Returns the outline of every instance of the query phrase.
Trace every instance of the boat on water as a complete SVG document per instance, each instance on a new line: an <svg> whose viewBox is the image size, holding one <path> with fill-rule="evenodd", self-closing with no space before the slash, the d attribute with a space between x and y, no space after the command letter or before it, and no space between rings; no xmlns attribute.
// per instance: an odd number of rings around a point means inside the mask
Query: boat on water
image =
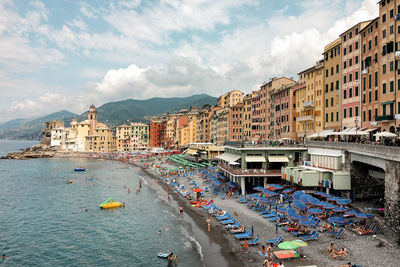
<svg viewBox="0 0 400 267"><path fill-rule="evenodd" d="M71 184L72 182L72 180L67 180L66 182L67 184Z"/></svg>
<svg viewBox="0 0 400 267"><path fill-rule="evenodd" d="M82 167L78 167L80 168L75 168L74 171L85 171L86 169Z"/></svg>
<svg viewBox="0 0 400 267"><path fill-rule="evenodd" d="M107 199L104 203L100 204L100 208L104 209L111 208L120 208L122 206L121 202L114 202L112 198L108 198L110 199Z"/></svg>
<svg viewBox="0 0 400 267"><path fill-rule="evenodd" d="M157 253L157 257L163 258L167 258L169 254L169 251L168 251L164 253L163 252L159 252Z"/></svg>

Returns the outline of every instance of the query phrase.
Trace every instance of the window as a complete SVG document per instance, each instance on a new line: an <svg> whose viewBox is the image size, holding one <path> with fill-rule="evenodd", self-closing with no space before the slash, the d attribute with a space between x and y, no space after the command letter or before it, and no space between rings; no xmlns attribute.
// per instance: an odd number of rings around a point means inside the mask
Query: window
<svg viewBox="0 0 400 267"><path fill-rule="evenodd" d="M366 79L364 76L363 81L363 91L365 91L366 87Z"/></svg>
<svg viewBox="0 0 400 267"><path fill-rule="evenodd" d="M359 78L359 73L357 70L355 73L355 80L358 80Z"/></svg>
<svg viewBox="0 0 400 267"><path fill-rule="evenodd" d="M349 59L349 67L353 66L352 65L352 59Z"/></svg>
<svg viewBox="0 0 400 267"><path fill-rule="evenodd" d="M333 112L331 112L331 122L335 121L333 119Z"/></svg>
<svg viewBox="0 0 400 267"><path fill-rule="evenodd" d="M353 52L352 51L352 45L350 45L349 48L349 53Z"/></svg>
<svg viewBox="0 0 400 267"><path fill-rule="evenodd" d="M372 47L372 43L370 39L368 42L368 49L369 51Z"/></svg>
<svg viewBox="0 0 400 267"><path fill-rule="evenodd" d="M335 105L334 104L334 101L332 96L331 98L331 106Z"/></svg>
<svg viewBox="0 0 400 267"><path fill-rule="evenodd" d="M366 45L364 43L363 48L363 54L365 54L366 50Z"/></svg>
<svg viewBox="0 0 400 267"><path fill-rule="evenodd" d="M336 112L336 121L339 121L339 112Z"/></svg>
<svg viewBox="0 0 400 267"><path fill-rule="evenodd" d="M346 118L347 116L347 109L344 109L343 112L343 118Z"/></svg>
<svg viewBox="0 0 400 267"><path fill-rule="evenodd" d="M336 84L336 90L339 90L339 81L337 79Z"/></svg>
<svg viewBox="0 0 400 267"><path fill-rule="evenodd" d="M368 87L370 90L371 86L371 82L372 84L371 79L371 75L369 75L368 78Z"/></svg>
<svg viewBox="0 0 400 267"><path fill-rule="evenodd" d="M328 84L326 84L325 92L327 93L329 88Z"/></svg>
<svg viewBox="0 0 400 267"><path fill-rule="evenodd" d="M326 78L329 76L329 72L327 68L326 70L326 76L325 74Z"/></svg>
<svg viewBox="0 0 400 267"><path fill-rule="evenodd" d="M378 39L377 38L379 37L375 36L374 39L374 45L377 46L378 44Z"/></svg>
<svg viewBox="0 0 400 267"><path fill-rule="evenodd" d="M364 92L363 97L363 104L365 104L365 102L366 96Z"/></svg>
<svg viewBox="0 0 400 267"><path fill-rule="evenodd" d="M350 73L349 76L349 82L352 82L352 73Z"/></svg>
<svg viewBox="0 0 400 267"><path fill-rule="evenodd" d="M331 83L331 91L335 90L334 89L334 85L332 81Z"/></svg>
<svg viewBox="0 0 400 267"><path fill-rule="evenodd" d="M382 37L383 39L386 38L386 30L383 30L382 33Z"/></svg>
<svg viewBox="0 0 400 267"><path fill-rule="evenodd" d="M364 123L365 121L366 117L365 119L366 115L366 113L367 112L363 111L363 119Z"/></svg>
<svg viewBox="0 0 400 267"><path fill-rule="evenodd" d="M347 53L347 48L344 48L343 51L343 55L346 55Z"/></svg>
<svg viewBox="0 0 400 267"><path fill-rule="evenodd" d="M386 14L383 14L382 17L382 23L385 23L386 21Z"/></svg>
<svg viewBox="0 0 400 267"><path fill-rule="evenodd" d="M371 115L371 110L368 110L368 121L371 121L371 117L372 113Z"/></svg>
<svg viewBox="0 0 400 267"><path fill-rule="evenodd" d="M394 11L395 10L391 9L389 14L390 18L393 18L394 16Z"/></svg>
<svg viewBox="0 0 400 267"><path fill-rule="evenodd" d="M336 73L339 73L339 64L337 64L336 67Z"/></svg>
<svg viewBox="0 0 400 267"><path fill-rule="evenodd" d="M328 113L326 113L326 116L325 121L328 122Z"/></svg>
<svg viewBox="0 0 400 267"><path fill-rule="evenodd" d="M349 110L349 116L351 119L352 115L352 107L350 107Z"/></svg>
<svg viewBox="0 0 400 267"><path fill-rule="evenodd" d="M378 99L378 90L375 90L375 95L374 100L377 101Z"/></svg>
<svg viewBox="0 0 400 267"><path fill-rule="evenodd" d="M390 36L391 35L394 33L394 27L392 24L389 29Z"/></svg>
<svg viewBox="0 0 400 267"><path fill-rule="evenodd" d="M383 83L382 86L382 93L385 94L386 94L386 83Z"/></svg>
<svg viewBox="0 0 400 267"><path fill-rule="evenodd" d="M334 73L334 69L335 68L331 67L331 75L335 74Z"/></svg>
<svg viewBox="0 0 400 267"><path fill-rule="evenodd" d="M359 42L357 41L355 44L355 50L358 50L359 46Z"/></svg>
<svg viewBox="0 0 400 267"><path fill-rule="evenodd" d="M345 89L343 92L343 99L346 99L347 97L347 92Z"/></svg>
<svg viewBox="0 0 400 267"><path fill-rule="evenodd" d="M385 74L386 74L386 64L383 64L382 67L382 73Z"/></svg>
<svg viewBox="0 0 400 267"><path fill-rule="evenodd" d="M352 88L349 88L349 98L353 97L352 96Z"/></svg>
<svg viewBox="0 0 400 267"><path fill-rule="evenodd" d="M359 115L359 107L357 106L355 106L355 116L358 117Z"/></svg>
<svg viewBox="0 0 400 267"><path fill-rule="evenodd" d="M390 63L390 72L393 72L394 68L394 64L392 60Z"/></svg>
<svg viewBox="0 0 400 267"><path fill-rule="evenodd" d="M327 98L326 101L325 106L328 107L329 107L329 102Z"/></svg>
<svg viewBox="0 0 400 267"><path fill-rule="evenodd" d="M343 78L343 83L346 84L347 80L347 78L345 74Z"/></svg>
<svg viewBox="0 0 400 267"><path fill-rule="evenodd" d="M390 92L393 92L394 90L394 81L390 81Z"/></svg>
<svg viewBox="0 0 400 267"><path fill-rule="evenodd" d="M398 90L400 90L400 79L397 80L398 86ZM400 110L399 111L400 113Z"/></svg>
<svg viewBox="0 0 400 267"><path fill-rule="evenodd" d="M353 38L352 37L352 32L350 32L349 35L349 39Z"/></svg>
<svg viewBox="0 0 400 267"><path fill-rule="evenodd" d="M354 89L354 93L356 97L357 96L359 95L359 88L357 85Z"/></svg>
<svg viewBox="0 0 400 267"><path fill-rule="evenodd" d="M347 65L347 61L344 61L343 66L344 69L346 69Z"/></svg>
<svg viewBox="0 0 400 267"><path fill-rule="evenodd" d="M344 42L346 42L347 38L347 36L345 34L343 37Z"/></svg>
<svg viewBox="0 0 400 267"><path fill-rule="evenodd" d="M355 58L355 64L358 64L359 60L359 57L357 55Z"/></svg>
<svg viewBox="0 0 400 267"><path fill-rule="evenodd" d="M376 88L378 85L378 72L374 72L376 73L373 75L375 75L374 80L374 84Z"/></svg>

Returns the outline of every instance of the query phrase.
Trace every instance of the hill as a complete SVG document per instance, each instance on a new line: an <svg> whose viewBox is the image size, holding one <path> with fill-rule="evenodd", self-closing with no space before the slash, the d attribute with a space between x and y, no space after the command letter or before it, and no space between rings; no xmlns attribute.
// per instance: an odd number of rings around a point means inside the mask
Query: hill
<svg viewBox="0 0 400 267"><path fill-rule="evenodd" d="M143 100L128 99L120 101L106 103L97 108L98 116L98 121L103 122L111 126L116 126L127 122L128 120L132 122L139 121L148 122L150 117L163 114L176 112L182 109L188 109L193 106L201 107L206 104L215 105L217 101L217 98L204 94L200 94L181 98L176 97L170 98L154 98ZM0 124L0 139L18 139L39 140L41 136L41 131L45 122L52 120L64 120L67 127L73 117L77 116L78 122L87 119L87 112L77 115L66 110L62 110L39 118L25 119L17 119Z"/></svg>

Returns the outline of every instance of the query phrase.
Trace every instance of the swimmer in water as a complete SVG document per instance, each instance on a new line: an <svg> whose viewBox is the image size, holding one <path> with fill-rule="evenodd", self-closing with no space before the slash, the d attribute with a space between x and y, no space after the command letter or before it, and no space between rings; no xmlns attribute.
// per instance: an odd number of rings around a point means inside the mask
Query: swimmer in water
<svg viewBox="0 0 400 267"><path fill-rule="evenodd" d="M131 191L132 190L128 189L128 193L131 193Z"/></svg>
<svg viewBox="0 0 400 267"><path fill-rule="evenodd" d="M122 206L125 208L126 206L125 202L124 201Z"/></svg>
<svg viewBox="0 0 400 267"><path fill-rule="evenodd" d="M161 235L161 230L160 231L159 229L158 234Z"/></svg>
<svg viewBox="0 0 400 267"><path fill-rule="evenodd" d="M179 208L180 215L183 220L183 208L181 205Z"/></svg>

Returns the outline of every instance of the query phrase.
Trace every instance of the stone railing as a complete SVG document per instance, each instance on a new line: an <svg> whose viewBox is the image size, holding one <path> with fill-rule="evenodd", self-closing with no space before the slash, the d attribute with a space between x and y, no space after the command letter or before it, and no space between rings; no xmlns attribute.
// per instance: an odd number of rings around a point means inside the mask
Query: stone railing
<svg viewBox="0 0 400 267"><path fill-rule="evenodd" d="M400 147L388 146L383 145L363 144L347 142L338 142L316 141L310 141L305 144L310 147L328 148L335 149L339 149L350 150L367 153L375 155L378 157L393 160L400 161Z"/></svg>
<svg viewBox="0 0 400 267"><path fill-rule="evenodd" d="M226 171L227 171L235 175L248 175L267 176L280 176L281 174L281 170L277 170L259 169L246 169L244 170L240 168L232 168L227 165L220 163L217 165Z"/></svg>

